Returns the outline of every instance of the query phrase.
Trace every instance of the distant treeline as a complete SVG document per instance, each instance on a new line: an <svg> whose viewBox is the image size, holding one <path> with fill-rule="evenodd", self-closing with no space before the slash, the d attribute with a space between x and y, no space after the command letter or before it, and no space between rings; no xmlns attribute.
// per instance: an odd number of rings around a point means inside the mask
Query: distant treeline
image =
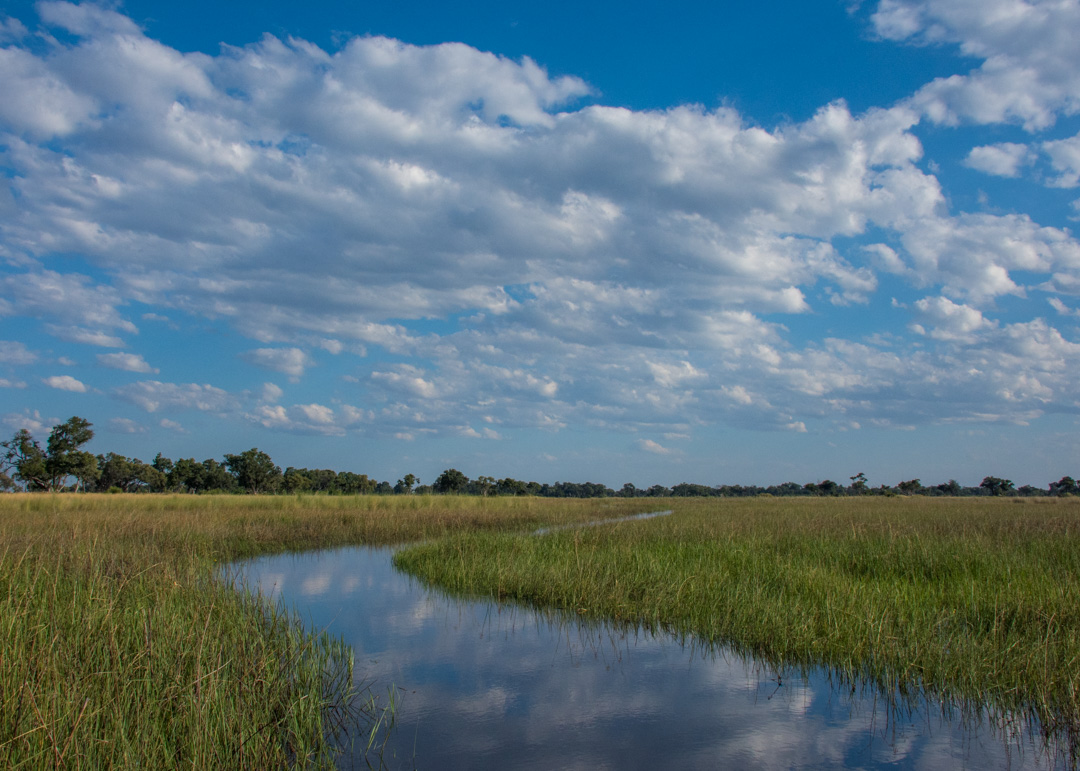
<svg viewBox="0 0 1080 771"><path fill-rule="evenodd" d="M987 475L977 487L965 487L954 481L925 487L919 479L902 481L894 486L870 487L863 472L850 477L848 486L831 480L801 484L790 482L767 486L679 484L669 488L658 484L644 489L627 482L617 491L602 484L559 482L552 484L483 476L472 479L454 468L445 470L428 486L410 472L393 484L353 472L289 467L282 471L266 453L254 448L219 460L171 459L158 453L151 463L113 453L94 455L81 449L94 435L91 423L77 416L53 428L44 450L27 429L21 429L8 441L0 442L0 490L57 491L148 492L353 495L358 494L395 495L454 494L486 496L533 496L557 498L596 498L703 497L903 495L953 496L1060 496L1080 493L1077 482L1069 475L1042 488L1025 485L1017 489L1011 480Z"/></svg>

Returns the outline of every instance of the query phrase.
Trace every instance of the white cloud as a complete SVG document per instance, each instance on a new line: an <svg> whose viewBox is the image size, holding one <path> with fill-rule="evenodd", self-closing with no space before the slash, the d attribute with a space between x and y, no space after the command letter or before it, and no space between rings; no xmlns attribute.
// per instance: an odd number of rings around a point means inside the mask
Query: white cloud
<svg viewBox="0 0 1080 771"><path fill-rule="evenodd" d="M1074 42L1080 34L1080 16L1074 3L1055 0L881 0L873 18L877 32L886 39L926 44L957 43L963 54L985 60L980 66L966 75L939 78L923 87L911 100L912 105L936 121L952 125L962 120L980 123L1018 122L1031 132L1054 124L1057 114L1073 114L1080 110L1080 55Z"/></svg>
<svg viewBox="0 0 1080 771"><path fill-rule="evenodd" d="M991 175L1014 178L1019 176L1021 168L1032 163L1036 156L1027 145L1014 143L1000 143L993 145L981 146L972 149L964 163L970 167Z"/></svg>
<svg viewBox="0 0 1080 771"><path fill-rule="evenodd" d="M664 447L653 440L647 439L640 439L637 443L639 448L644 451L647 452L660 455L666 455L671 454L672 450Z"/></svg>
<svg viewBox="0 0 1080 771"><path fill-rule="evenodd" d="M27 349L23 343L16 341L10 341L0 340L0 363L5 364L19 366L28 365L34 363L38 358L36 353Z"/></svg>
<svg viewBox="0 0 1080 771"><path fill-rule="evenodd" d="M4 19L0 19L0 44L5 44L11 42L16 42L28 36L29 32L23 23L14 18L8 18Z"/></svg>
<svg viewBox="0 0 1080 771"><path fill-rule="evenodd" d="M112 368L131 372L157 374L159 370L150 366L140 354L126 353L97 354L97 361L104 366Z"/></svg>
<svg viewBox="0 0 1080 771"><path fill-rule="evenodd" d="M51 388L78 393L84 393L89 390L85 384L78 380L68 375L62 375L60 376L51 376L43 379L43 382Z"/></svg>
<svg viewBox="0 0 1080 771"><path fill-rule="evenodd" d="M298 348L261 348L244 353L243 357L246 361L262 368L283 373L295 380L301 377L307 367L311 366L313 362L305 352Z"/></svg>
<svg viewBox="0 0 1080 771"><path fill-rule="evenodd" d="M65 328L81 331L89 335L104 334L104 330L118 330L130 333L136 333L138 328L121 316L117 308L122 302L119 292L110 287L94 284L88 277L77 274L62 274L55 271L45 270L36 272L0 276L0 288L11 304L8 312L60 322L55 328L61 337Z"/></svg>
<svg viewBox="0 0 1080 771"><path fill-rule="evenodd" d="M49 333L65 341L101 347L124 347L126 343L120 338L103 332L76 327L64 327L49 324L45 327Z"/></svg>
<svg viewBox="0 0 1080 771"><path fill-rule="evenodd" d="M21 389L27 387L27 382L19 380L14 380L7 378L0 378L0 387L5 388L12 388Z"/></svg>
<svg viewBox="0 0 1080 771"><path fill-rule="evenodd" d="M133 420L125 418L111 418L107 423L109 430L115 433L128 434L140 434L149 432L147 427Z"/></svg>
<svg viewBox="0 0 1080 771"><path fill-rule="evenodd" d="M159 421L158 425L162 428L179 433L188 433L180 423L167 419L163 419Z"/></svg>
<svg viewBox="0 0 1080 771"><path fill-rule="evenodd" d="M1040 147L1050 158L1053 169L1058 172L1058 176L1049 180L1049 184L1054 187L1071 188L1080 186L1080 134L1066 139L1044 142Z"/></svg>
<svg viewBox="0 0 1080 771"><path fill-rule="evenodd" d="M1080 309L1069 308L1066 304L1056 297L1048 298L1048 302L1060 315L1067 316L1080 316Z"/></svg>
<svg viewBox="0 0 1080 771"><path fill-rule="evenodd" d="M992 329L997 325L983 317L982 312L968 306L955 304L945 297L922 298L914 304L921 317L932 326L928 331L921 324L914 325L915 331L939 340L974 341L980 331Z"/></svg>
<svg viewBox="0 0 1080 771"><path fill-rule="evenodd" d="M281 405L261 405L248 417L266 428L293 433L340 436L345 434L344 421L339 421L333 409L319 404L310 404L306 405L294 405L288 408Z"/></svg>
<svg viewBox="0 0 1080 771"><path fill-rule="evenodd" d="M432 382L422 377L425 373L417 368L406 365L400 365L394 372L385 372L377 371L372 373L372 380L385 385L389 388L397 392L429 399L435 398L439 393L437 386Z"/></svg>
<svg viewBox="0 0 1080 771"><path fill-rule="evenodd" d="M1080 248L1072 234L1027 216L953 213L937 176L921 169L918 121L1019 121L1033 130L1072 110L1076 73L1073 17L1048 3L885 0L874 17L879 36L924 44L951 43L986 62L972 73L936 82L895 106L854 115L841 101L823 107L809 119L768 129L750 124L729 107L640 111L574 102L589 91L583 82L457 44L420 48L384 38L357 38L333 54L301 41L270 38L214 56L180 53L147 37L123 15L92 6L44 5L44 22L77 34L58 37L46 55L10 31L0 123L12 194L0 226L0 247L20 272L0 273L0 313L40 320L47 332L68 342L121 348L138 330L123 313L136 302L154 307L144 320L209 320L264 346L240 354L242 361L298 380L315 365L308 350L373 356L333 381L348 394L306 394L290 407L274 383L238 395L207 385L144 381L117 389L117 396L150 412L193 409L243 418L270 429L336 436L359 424L384 436L468 435L497 437L521 427L558 431L569 425L685 436L688 425L722 423L799 432L820 421L913 423L984 414L1006 417L1075 401L1077 388L1028 361L1015 383L990 354L1010 334L1044 340L1060 364L1075 363L1067 339L1051 327L1005 325L994 303L1007 294L1022 308L1037 291L1080 292ZM1055 185L1075 185L1074 140L976 146L966 162L988 173L1015 177L1038 151L1051 160ZM831 305L876 304L867 317L898 334L915 323L919 340L842 340ZM916 288L921 301L892 309L877 294L884 280ZM154 372L140 353L106 353L99 362L133 372ZM71 253L93 265L86 275L42 268L51 255Z"/></svg>
<svg viewBox="0 0 1080 771"><path fill-rule="evenodd" d="M658 384L667 388L676 387L686 383L699 382L707 378L706 373L700 371L686 361L681 361L677 363L647 362L648 367Z"/></svg>
<svg viewBox="0 0 1080 771"><path fill-rule="evenodd" d="M222 389L206 384L177 384L158 381L141 381L115 389L114 393L121 399L152 413L161 410L183 410L192 409L205 412L217 413L235 410L238 406L238 399Z"/></svg>
<svg viewBox="0 0 1080 771"><path fill-rule="evenodd" d="M277 403L282 397L284 392L280 387L275 384L267 382L263 384L261 395L261 401L271 404Z"/></svg>
<svg viewBox="0 0 1080 771"><path fill-rule="evenodd" d="M47 433L51 427L59 423L59 419L53 418L43 418L40 412L36 410L32 411L25 410L21 413L6 413L0 421L11 433L25 429L40 440L45 439L42 435Z"/></svg>

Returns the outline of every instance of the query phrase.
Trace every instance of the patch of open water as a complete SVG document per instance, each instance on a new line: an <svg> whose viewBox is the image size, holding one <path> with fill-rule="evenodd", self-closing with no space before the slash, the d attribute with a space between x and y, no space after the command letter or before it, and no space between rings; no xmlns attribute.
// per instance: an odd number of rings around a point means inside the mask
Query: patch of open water
<svg viewBox="0 0 1080 771"><path fill-rule="evenodd" d="M778 672L726 650L685 645L667 635L579 621L576 617L487 601L450 597L393 568L390 548L356 547L265 557L236 564L236 581L292 608L308 624L342 637L354 649L357 677L377 695L395 691L396 716L380 757L356 753L341 760L340 767L408 769L606 769L683 768L1038 769L1064 767L1062 758L1047 754L1029 732L1003 730L983 715L976 726L930 702L917 708L890 706L878 693L852 693L850 686L836 687L825 672Z"/></svg>

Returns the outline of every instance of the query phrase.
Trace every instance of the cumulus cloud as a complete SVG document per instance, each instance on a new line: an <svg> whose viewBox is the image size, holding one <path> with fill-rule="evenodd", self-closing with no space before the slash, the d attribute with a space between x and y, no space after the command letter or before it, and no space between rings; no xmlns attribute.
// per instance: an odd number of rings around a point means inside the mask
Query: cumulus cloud
<svg viewBox="0 0 1080 771"><path fill-rule="evenodd" d="M923 319L932 326L928 330L921 324L912 325L916 332L941 340L974 341L978 332L994 328L996 324L984 318L981 312L968 306L956 304L944 297L924 298L915 303L915 307Z"/></svg>
<svg viewBox="0 0 1080 771"><path fill-rule="evenodd" d="M148 432L148 428L134 420L123 418L111 418L107 423L108 429L114 433L127 434L140 434Z"/></svg>
<svg viewBox="0 0 1080 771"><path fill-rule="evenodd" d="M249 419L267 428L294 433L330 436L343 436L347 429L370 418L371 414L350 405L342 405L337 408L316 403L310 404L297 404L290 407L274 404L261 405L248 415Z"/></svg>
<svg viewBox="0 0 1080 771"><path fill-rule="evenodd" d="M39 438L44 434L48 433L49 429L61 421L55 418L43 418L40 412L36 410L25 410L20 413L7 413L0 418L0 422L8 431L13 433L20 430L25 429Z"/></svg>
<svg viewBox="0 0 1080 771"><path fill-rule="evenodd" d="M111 353L109 354L99 354L97 357L98 362L104 366L115 369L139 373L144 373L157 374L159 370L150 366L140 354L126 353Z"/></svg>
<svg viewBox="0 0 1080 771"><path fill-rule="evenodd" d="M643 451L659 455L666 455L671 454L672 450L664 447L655 441L648 439L640 439L637 443L639 448Z"/></svg>
<svg viewBox="0 0 1080 771"><path fill-rule="evenodd" d="M137 328L120 314L118 307L123 301L118 291L111 287L94 283L90 278L77 274L64 274L54 271L45 270L34 272L0 276L0 288L9 300L8 313L45 319L58 323L55 329L62 334L64 329L79 330L89 335L116 330L131 333L137 332Z"/></svg>
<svg viewBox="0 0 1080 771"><path fill-rule="evenodd" d="M1054 0L881 0L872 18L877 33L886 39L924 44L957 44L962 53L985 61L969 74L940 78L926 85L912 99L912 104L936 121L952 125L962 120L980 123L1018 122L1031 132L1052 125L1058 114L1075 114L1080 108L1080 55L1074 42L1080 32L1080 16L1074 3Z"/></svg>
<svg viewBox="0 0 1080 771"><path fill-rule="evenodd" d="M235 396L219 388L206 384L179 384L156 381L141 381L117 388L114 392L119 398L152 413L161 410L185 410L192 409L204 412L227 412L237 409L239 401Z"/></svg>
<svg viewBox="0 0 1080 771"><path fill-rule="evenodd" d="M1006 177L1018 177L1022 167L1033 162L1035 155L1027 145L1014 143L1000 143L995 145L981 146L972 149L965 161L965 165L991 175Z"/></svg>
<svg viewBox="0 0 1080 771"><path fill-rule="evenodd" d="M33 318L62 342L118 348L136 344L138 329L124 314L136 303L154 308L142 320L206 320L254 341L239 361L298 380L313 368L316 348L356 362L339 397L309 395L290 407L278 385L239 396L207 384L143 381L118 388L114 395L149 412L193 410L233 416L273 430L338 436L356 426L407 439L438 433L496 438L518 427L556 431L570 425L687 436L692 426L725 423L770 430L806 431L815 421L908 423L985 415L1004 419L1075 402L1077 389L1048 366L1076 364L1068 339L1051 326L1003 324L994 303L1048 292L1080 294L1080 247L1071 233L1026 215L954 212L937 176L921 167L920 121L1018 122L1032 132L1077 109L1076 16L1070 5L1016 0L882 0L872 20L880 38L923 45L951 44L983 63L970 72L934 82L896 105L855 114L842 102L827 104L805 121L762 128L732 109L682 105L645 112L581 102L591 89L577 77L553 77L529 58L515 61L458 44L419 46L379 37L354 38L336 52L273 36L214 56L181 53L152 39L120 13L91 5L42 4L42 23L63 32L44 53L9 24L0 70L0 143L12 193L0 225L0 245L10 267L0 274L0 315ZM967 154L968 166L1006 178L1049 158L1055 186L1077 185L1075 140L980 145ZM874 305L874 319L917 340L849 340L813 333L851 305ZM1003 373L991 347L1027 334L1050 359L1013 362L1021 381ZM138 373L157 373L140 353L104 353L100 364ZM900 282L924 299L887 309L883 282ZM53 270L57 254L81 254L94 270ZM0 348L0 361L29 367L28 348Z"/></svg>
<svg viewBox="0 0 1080 771"><path fill-rule="evenodd" d="M287 375L292 379L297 379L301 377L307 367L311 366L312 361L306 353L298 348L261 348L244 353L242 358L255 365L270 370L280 372Z"/></svg>
<svg viewBox="0 0 1080 771"><path fill-rule="evenodd" d="M1040 148L1050 157L1052 166L1057 175L1048 182L1053 187L1072 188L1080 185L1080 134L1066 139L1044 142Z"/></svg>
<svg viewBox="0 0 1080 771"><path fill-rule="evenodd" d="M51 388L78 393L84 393L89 390L85 384L71 376L65 375L59 376L52 376L42 379L44 383Z"/></svg>
<svg viewBox="0 0 1080 771"><path fill-rule="evenodd" d="M37 361L38 357L36 353L27 349L23 343L16 341L0 341L0 363L4 364L21 366L31 364Z"/></svg>

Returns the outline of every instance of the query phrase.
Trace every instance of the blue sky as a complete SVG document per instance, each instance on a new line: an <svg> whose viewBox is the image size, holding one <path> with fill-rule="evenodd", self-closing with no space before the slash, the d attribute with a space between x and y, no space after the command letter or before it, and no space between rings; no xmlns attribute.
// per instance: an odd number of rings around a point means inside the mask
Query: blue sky
<svg viewBox="0 0 1080 771"><path fill-rule="evenodd" d="M987 474L1042 486L1078 469L1080 245L1073 232L1080 210L1080 6L1075 0L886 0L858 2L471 4L469 15L446 3L29 4L18 0L0 8L0 422L5 436L24 426L44 440L50 426L77 413L99 431L90 449L138 456L215 457L257 446L285 465L353 470L393 482L410 471L427 483L449 465L475 476L638 484L807 482L866 473L872 483L978 481Z"/></svg>

